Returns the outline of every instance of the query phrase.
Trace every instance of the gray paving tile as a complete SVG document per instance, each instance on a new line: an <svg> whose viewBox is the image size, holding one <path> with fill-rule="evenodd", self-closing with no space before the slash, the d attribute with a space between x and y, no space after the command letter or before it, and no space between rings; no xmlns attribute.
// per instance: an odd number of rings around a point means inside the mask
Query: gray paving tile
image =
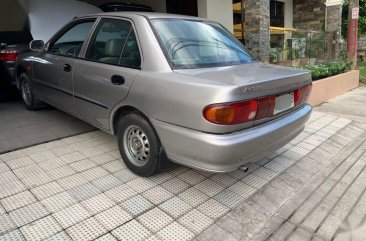
<svg viewBox="0 0 366 241"><path fill-rule="evenodd" d="M28 191L24 191L26 192L19 193L9 197L5 198L0 201L1 203L7 211L8 212L12 211L19 208L26 206L37 201L37 200L34 195L30 192Z"/></svg>
<svg viewBox="0 0 366 241"><path fill-rule="evenodd" d="M15 194L26 190L26 188L24 184L20 181L15 181L7 184L1 185L0 186L0 199L10 196Z"/></svg>
<svg viewBox="0 0 366 241"><path fill-rule="evenodd" d="M137 216L155 206L153 204L141 195L137 195L121 203L121 207L122 207L134 216Z"/></svg>
<svg viewBox="0 0 366 241"><path fill-rule="evenodd" d="M190 187L191 186L187 183L175 177L161 184L161 186L167 190L175 195L176 195L182 192Z"/></svg>
<svg viewBox="0 0 366 241"><path fill-rule="evenodd" d="M129 221L133 218L128 212L124 210L119 206L114 206L116 207L111 208L96 215L95 216L98 221L109 231L111 231L125 223Z"/></svg>
<svg viewBox="0 0 366 241"><path fill-rule="evenodd" d="M229 208L213 199L210 199L197 207L197 211L198 210L209 217L215 220L219 218L225 214L229 211Z"/></svg>
<svg viewBox="0 0 366 241"><path fill-rule="evenodd" d="M68 234L64 231L63 231L61 232L60 232L45 239L44 241L73 241Z"/></svg>
<svg viewBox="0 0 366 241"><path fill-rule="evenodd" d="M118 203L122 202L138 194L137 193L137 192L132 189L132 188L125 184L123 184L106 192L105 193L108 197Z"/></svg>
<svg viewBox="0 0 366 241"><path fill-rule="evenodd" d="M209 196L212 197L220 192L225 189L225 187L212 181L208 179L194 186L197 189Z"/></svg>
<svg viewBox="0 0 366 241"><path fill-rule="evenodd" d="M90 183L88 183L74 188L67 191L72 197L79 201L83 201L90 198L98 195L102 192Z"/></svg>
<svg viewBox="0 0 366 241"><path fill-rule="evenodd" d="M59 211L51 215L58 221L64 229L65 229L81 221L90 217L91 215L85 208L80 205L82 204L76 204L74 205L69 207L65 209Z"/></svg>
<svg viewBox="0 0 366 241"><path fill-rule="evenodd" d="M2 185L13 182L19 179L18 178L12 171L8 171L6 172L0 172L0 185Z"/></svg>
<svg viewBox="0 0 366 241"><path fill-rule="evenodd" d="M31 189L31 192L40 200L44 199L59 193L64 191L64 189L56 182L53 182Z"/></svg>
<svg viewBox="0 0 366 241"><path fill-rule="evenodd" d="M189 212L180 218L179 217L178 222L191 231L197 235L206 229L214 223L213 219L208 217L199 211L195 209L194 209Z"/></svg>
<svg viewBox="0 0 366 241"><path fill-rule="evenodd" d="M195 185L199 183L205 179L206 178L195 171L194 170L190 170L188 171L183 173L177 176L178 178L191 185Z"/></svg>
<svg viewBox="0 0 366 241"><path fill-rule="evenodd" d="M28 241L40 241L53 235L63 230L62 229L62 228L56 221L52 216L47 216L20 228L21 231Z"/></svg>
<svg viewBox="0 0 366 241"><path fill-rule="evenodd" d="M96 239L95 241L117 241L117 239L110 233L108 233L104 235L103 236Z"/></svg>
<svg viewBox="0 0 366 241"><path fill-rule="evenodd" d="M54 213L60 210L70 206L77 203L77 200L70 195L66 192L62 192L46 199L41 200L41 203L52 213Z"/></svg>
<svg viewBox="0 0 366 241"><path fill-rule="evenodd" d="M197 189L193 187L192 187L179 194L178 197L193 207L195 207L201 204L209 199L210 197Z"/></svg>
<svg viewBox="0 0 366 241"><path fill-rule="evenodd" d="M89 169L81 173L83 177L89 181L93 181L106 176L110 174L107 171L100 167L95 167L90 169Z"/></svg>
<svg viewBox="0 0 366 241"><path fill-rule="evenodd" d="M90 213L94 215L110 208L116 205L116 203L105 195L106 194L99 194L99 195L92 197L80 203L90 212Z"/></svg>
<svg viewBox="0 0 366 241"><path fill-rule="evenodd" d="M137 220L133 220L129 222L112 231L112 234L119 240L124 240L135 241L142 240L150 236L151 232L141 224L136 221Z"/></svg>
<svg viewBox="0 0 366 241"><path fill-rule="evenodd" d="M84 159L84 160L79 161L69 164L69 166L75 170L77 172L81 172L92 168L96 166L96 164L88 159Z"/></svg>
<svg viewBox="0 0 366 241"><path fill-rule="evenodd" d="M112 175L108 175L108 176L103 177L96 180L92 181L93 185L97 187L100 191L105 192L116 187L121 185L122 183L120 180Z"/></svg>
<svg viewBox="0 0 366 241"><path fill-rule="evenodd" d="M93 240L101 236L106 233L107 233L107 231L95 218L91 217L67 229L66 232L70 235L73 240L78 241L84 241Z"/></svg>
<svg viewBox="0 0 366 241"><path fill-rule="evenodd" d="M26 241L26 240L22 234L18 229L12 231L2 235L0 233L0 241Z"/></svg>
<svg viewBox="0 0 366 241"><path fill-rule="evenodd" d="M0 235L2 235L18 227L17 226L8 214L3 214L1 215L0 216ZM1 237L0 239L1 241Z"/></svg>
<svg viewBox="0 0 366 241"><path fill-rule="evenodd" d="M138 193L141 193L152 188L156 186L157 184L153 182L148 179L142 178L137 178L127 183L127 185L131 187L133 189Z"/></svg>
<svg viewBox="0 0 366 241"><path fill-rule="evenodd" d="M17 225L19 227L20 227L27 224L46 216L50 213L49 212L40 202L36 202L34 203L29 205L15 210L9 213L9 214L14 221Z"/></svg>
<svg viewBox="0 0 366 241"><path fill-rule="evenodd" d="M119 171L113 174L116 178L118 178L121 182L126 183L135 179L139 178L139 176L138 176L130 171L131 170L125 169L120 171Z"/></svg>
<svg viewBox="0 0 366 241"><path fill-rule="evenodd" d="M163 240L164 241L168 241L172 240L183 241L190 240L195 236L194 233L190 231L186 228L177 222L175 221L164 228L158 232L157 231L157 236Z"/></svg>
<svg viewBox="0 0 366 241"><path fill-rule="evenodd" d="M173 194L169 192L165 189L159 186L157 186L143 193L142 195L151 202L155 204L156 205L158 205L163 202L173 197Z"/></svg>
<svg viewBox="0 0 366 241"><path fill-rule="evenodd" d="M174 219L166 213L164 212L160 209L156 207L156 208L153 209L143 214L136 219L151 231L156 232L168 225L170 223L174 221Z"/></svg>
<svg viewBox="0 0 366 241"><path fill-rule="evenodd" d="M192 209L192 206L191 206L179 198L178 197L174 197L159 205L159 206L162 210L166 212L171 216L177 219L179 217L188 212Z"/></svg>

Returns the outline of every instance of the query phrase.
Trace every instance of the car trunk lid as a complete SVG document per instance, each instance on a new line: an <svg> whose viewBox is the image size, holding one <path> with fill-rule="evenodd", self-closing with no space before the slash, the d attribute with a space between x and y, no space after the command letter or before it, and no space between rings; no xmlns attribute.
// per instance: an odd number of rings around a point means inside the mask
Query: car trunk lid
<svg viewBox="0 0 366 241"><path fill-rule="evenodd" d="M211 103L205 110L207 114L206 119L213 123L218 124L215 120L211 121L210 116L216 117L221 109L235 109L240 111L237 114L231 113L236 116L239 115L245 123L252 122L252 125L258 125L281 116L304 104L311 88L308 88L311 81L311 76L308 71L285 67L266 64L258 62L256 63L246 64L235 66L201 69L185 69L175 70L176 72L204 79L208 79L212 81L228 83L236 86L228 96L231 98L223 103ZM246 106L250 102L255 101L257 104L255 113L250 112L249 115L242 118L246 109L242 107L237 108L237 104ZM240 124L237 128L240 129ZM225 118L220 116L221 119Z"/></svg>
<svg viewBox="0 0 366 241"><path fill-rule="evenodd" d="M254 98L276 94L284 93L299 88L299 87L311 82L311 75L308 71L286 67L266 64L258 62L254 63L233 66L201 69L183 69L175 70L175 72L209 80L237 85L239 91L238 96L238 100Z"/></svg>

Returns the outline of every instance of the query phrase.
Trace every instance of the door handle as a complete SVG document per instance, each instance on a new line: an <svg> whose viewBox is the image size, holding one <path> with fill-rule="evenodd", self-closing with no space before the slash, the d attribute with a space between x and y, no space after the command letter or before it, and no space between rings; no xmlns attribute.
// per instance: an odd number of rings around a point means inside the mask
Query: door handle
<svg viewBox="0 0 366 241"><path fill-rule="evenodd" d="M111 78L111 82L116 85L123 85L125 82L125 80L123 76L117 75L113 75Z"/></svg>
<svg viewBox="0 0 366 241"><path fill-rule="evenodd" d="M63 70L66 72L70 72L72 69L72 67L68 64L64 64L63 66Z"/></svg>

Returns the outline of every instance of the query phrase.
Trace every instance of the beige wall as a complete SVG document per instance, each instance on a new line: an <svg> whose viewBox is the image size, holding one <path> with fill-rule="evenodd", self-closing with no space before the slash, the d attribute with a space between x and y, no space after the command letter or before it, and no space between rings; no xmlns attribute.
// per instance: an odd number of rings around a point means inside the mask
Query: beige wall
<svg viewBox="0 0 366 241"><path fill-rule="evenodd" d="M26 13L25 13L20 5L17 0L1 0L0 15L0 31L18 31L22 30L26 22L26 17L27 19Z"/></svg>
<svg viewBox="0 0 366 241"><path fill-rule="evenodd" d="M231 32L233 32L233 11L232 0L198 0L198 13L199 17L206 18L210 19L211 20L219 22Z"/></svg>

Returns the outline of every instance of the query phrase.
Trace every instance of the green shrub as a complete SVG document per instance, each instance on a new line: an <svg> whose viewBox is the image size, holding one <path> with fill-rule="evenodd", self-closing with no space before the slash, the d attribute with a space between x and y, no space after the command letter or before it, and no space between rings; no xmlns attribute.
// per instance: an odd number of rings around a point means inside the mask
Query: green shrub
<svg viewBox="0 0 366 241"><path fill-rule="evenodd" d="M350 70L351 65L350 61L346 60L336 60L338 61L334 61L314 66L303 66L302 68L310 71L312 75L313 80L317 80L320 79L325 78L343 73L344 73Z"/></svg>

